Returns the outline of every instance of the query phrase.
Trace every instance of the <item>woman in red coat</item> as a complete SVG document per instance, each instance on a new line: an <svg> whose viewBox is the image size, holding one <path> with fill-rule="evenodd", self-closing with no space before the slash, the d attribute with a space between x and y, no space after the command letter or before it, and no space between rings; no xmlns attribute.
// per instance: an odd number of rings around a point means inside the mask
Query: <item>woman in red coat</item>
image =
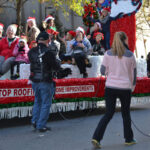
<svg viewBox="0 0 150 150"><path fill-rule="evenodd" d="M12 62L15 60L15 57L13 57L13 51L16 44L18 44L19 39L20 38L16 37L17 25L13 24L11 25L9 25L6 32L7 36L0 41L0 76L6 73L11 67Z"/></svg>

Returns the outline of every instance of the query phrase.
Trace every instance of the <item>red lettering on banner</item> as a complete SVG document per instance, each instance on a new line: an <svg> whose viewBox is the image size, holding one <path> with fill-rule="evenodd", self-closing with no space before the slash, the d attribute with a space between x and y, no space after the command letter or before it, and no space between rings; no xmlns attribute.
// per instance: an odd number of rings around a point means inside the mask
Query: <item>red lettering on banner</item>
<svg viewBox="0 0 150 150"><path fill-rule="evenodd" d="M56 88L56 92L64 92L64 87L58 87L60 88Z"/></svg>
<svg viewBox="0 0 150 150"><path fill-rule="evenodd" d="M26 90L27 89L23 89L23 92L22 92L25 97L27 95Z"/></svg>
<svg viewBox="0 0 150 150"><path fill-rule="evenodd" d="M14 89L14 96L17 96L17 89Z"/></svg>
<svg viewBox="0 0 150 150"><path fill-rule="evenodd" d="M11 90L9 88L8 91L8 97L11 93Z"/></svg>
<svg viewBox="0 0 150 150"><path fill-rule="evenodd" d="M78 86L74 85L76 86L62 86L56 87L56 95L59 94L57 95L62 94L66 94L81 93L85 93L94 92L94 85L76 85ZM34 90L33 92L32 88L14 88L10 89L10 88L8 89L0 89L0 98L7 97L27 97L34 96Z"/></svg>
<svg viewBox="0 0 150 150"><path fill-rule="evenodd" d="M0 91L0 97L7 97L11 94L11 90L9 89L3 89L1 90Z"/></svg>
<svg viewBox="0 0 150 150"><path fill-rule="evenodd" d="M22 94L22 89L19 89L17 93L17 95L21 96Z"/></svg>
<svg viewBox="0 0 150 150"><path fill-rule="evenodd" d="M94 92L94 85L80 85L82 86L78 85L80 86L67 86L57 87L56 90L56 94L60 94L75 93L81 93L90 92Z"/></svg>
<svg viewBox="0 0 150 150"><path fill-rule="evenodd" d="M31 89L27 89L27 95L29 95Z"/></svg>
<svg viewBox="0 0 150 150"><path fill-rule="evenodd" d="M69 91L69 87L66 87L65 90L67 93Z"/></svg>
<svg viewBox="0 0 150 150"><path fill-rule="evenodd" d="M26 96L33 96L34 94L32 89L28 88L21 88L19 89L14 89L14 95L15 97Z"/></svg>
<svg viewBox="0 0 150 150"><path fill-rule="evenodd" d="M0 96L2 96L2 90L0 90Z"/></svg>
<svg viewBox="0 0 150 150"><path fill-rule="evenodd" d="M74 87L70 87L70 91L74 91Z"/></svg>
<svg viewBox="0 0 150 150"><path fill-rule="evenodd" d="M34 95L34 91L31 89L30 88L31 92L31 95Z"/></svg>
<svg viewBox="0 0 150 150"><path fill-rule="evenodd" d="M5 90L3 90L2 95L3 96L5 97L7 95L7 91Z"/></svg>

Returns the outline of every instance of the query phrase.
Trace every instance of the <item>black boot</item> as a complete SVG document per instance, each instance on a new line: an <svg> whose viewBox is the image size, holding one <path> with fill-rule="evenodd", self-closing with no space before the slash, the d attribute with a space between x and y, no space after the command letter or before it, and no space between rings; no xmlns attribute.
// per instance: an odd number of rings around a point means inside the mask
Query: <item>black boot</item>
<svg viewBox="0 0 150 150"><path fill-rule="evenodd" d="M85 72L84 74L83 72L83 78L87 78L88 76L89 75Z"/></svg>

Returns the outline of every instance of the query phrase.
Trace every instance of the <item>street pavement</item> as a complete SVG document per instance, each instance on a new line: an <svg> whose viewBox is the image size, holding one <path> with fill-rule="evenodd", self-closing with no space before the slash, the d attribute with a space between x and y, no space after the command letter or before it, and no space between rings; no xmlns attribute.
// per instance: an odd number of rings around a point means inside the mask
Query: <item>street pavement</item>
<svg viewBox="0 0 150 150"><path fill-rule="evenodd" d="M103 110L98 112L91 112L90 116L86 117L82 114L81 117L73 118L69 120L65 120L55 119L55 115L52 115L53 120L48 122L48 126L51 126L52 130L48 132L44 133L35 132L29 124L29 119L27 122L22 119L22 123L15 122L8 120L9 121L1 121L1 126L5 122L6 126L4 124L0 129L0 150L94 150L92 144L91 146L91 141L92 135L99 121L103 114ZM117 111L108 126L105 133L104 138L101 142L103 150L150 150L150 137L145 136L140 133L133 127L134 134L136 139L138 143L134 145L130 146L124 146L123 130L121 112ZM145 133L150 135L150 105L146 105L144 106L137 106L132 109L131 113L132 119L137 126Z"/></svg>

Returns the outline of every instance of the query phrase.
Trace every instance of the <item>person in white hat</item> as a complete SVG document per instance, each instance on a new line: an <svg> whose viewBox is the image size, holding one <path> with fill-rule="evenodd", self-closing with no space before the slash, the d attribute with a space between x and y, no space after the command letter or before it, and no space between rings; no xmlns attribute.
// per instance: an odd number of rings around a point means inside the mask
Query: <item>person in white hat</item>
<svg viewBox="0 0 150 150"><path fill-rule="evenodd" d="M3 30L4 26L1 22L0 24L0 41L2 38Z"/></svg>
<svg viewBox="0 0 150 150"><path fill-rule="evenodd" d="M9 25L6 31L6 34L7 36L3 38L0 42L0 76L1 76L7 72L11 67L12 62L15 60L15 57L13 57L13 53L14 47L18 44L19 40L20 39L16 36L17 26L16 24L11 24L13 25Z"/></svg>
<svg viewBox="0 0 150 150"><path fill-rule="evenodd" d="M43 27L45 30L50 29L54 29L52 30L56 31L56 27L54 22L55 18L53 16L49 15L48 15L43 22Z"/></svg>
<svg viewBox="0 0 150 150"><path fill-rule="evenodd" d="M30 44L31 42L36 40L37 36L39 35L40 31L37 26L36 23L36 18L34 17L28 17L27 21L26 30L27 41L30 46Z"/></svg>
<svg viewBox="0 0 150 150"><path fill-rule="evenodd" d="M83 78L87 78L88 76L86 69L86 67L91 67L91 63L89 63L89 61L87 57L88 54L91 54L91 49L92 51L91 45L88 39L86 38L85 31L82 27L78 27L76 30L76 36L71 42L72 55L73 59L77 65L80 71L80 74L84 75L83 76Z"/></svg>
<svg viewBox="0 0 150 150"><path fill-rule="evenodd" d="M96 41L94 37L94 34L98 32L102 32L102 30L101 23L97 22L95 22L93 27L90 28L90 35L87 36L87 37L89 40L92 46L97 43L96 42Z"/></svg>
<svg viewBox="0 0 150 150"><path fill-rule="evenodd" d="M86 52L85 50L86 55L90 55L92 52L92 47L90 41L87 39L84 28L80 27L79 26L76 30L76 35L82 33L83 33L83 43L84 41L86 48ZM70 44L70 45L74 45L73 44L75 41L75 39L73 39ZM69 51L70 51L70 50L69 49ZM73 52L73 51L72 50L72 52Z"/></svg>

